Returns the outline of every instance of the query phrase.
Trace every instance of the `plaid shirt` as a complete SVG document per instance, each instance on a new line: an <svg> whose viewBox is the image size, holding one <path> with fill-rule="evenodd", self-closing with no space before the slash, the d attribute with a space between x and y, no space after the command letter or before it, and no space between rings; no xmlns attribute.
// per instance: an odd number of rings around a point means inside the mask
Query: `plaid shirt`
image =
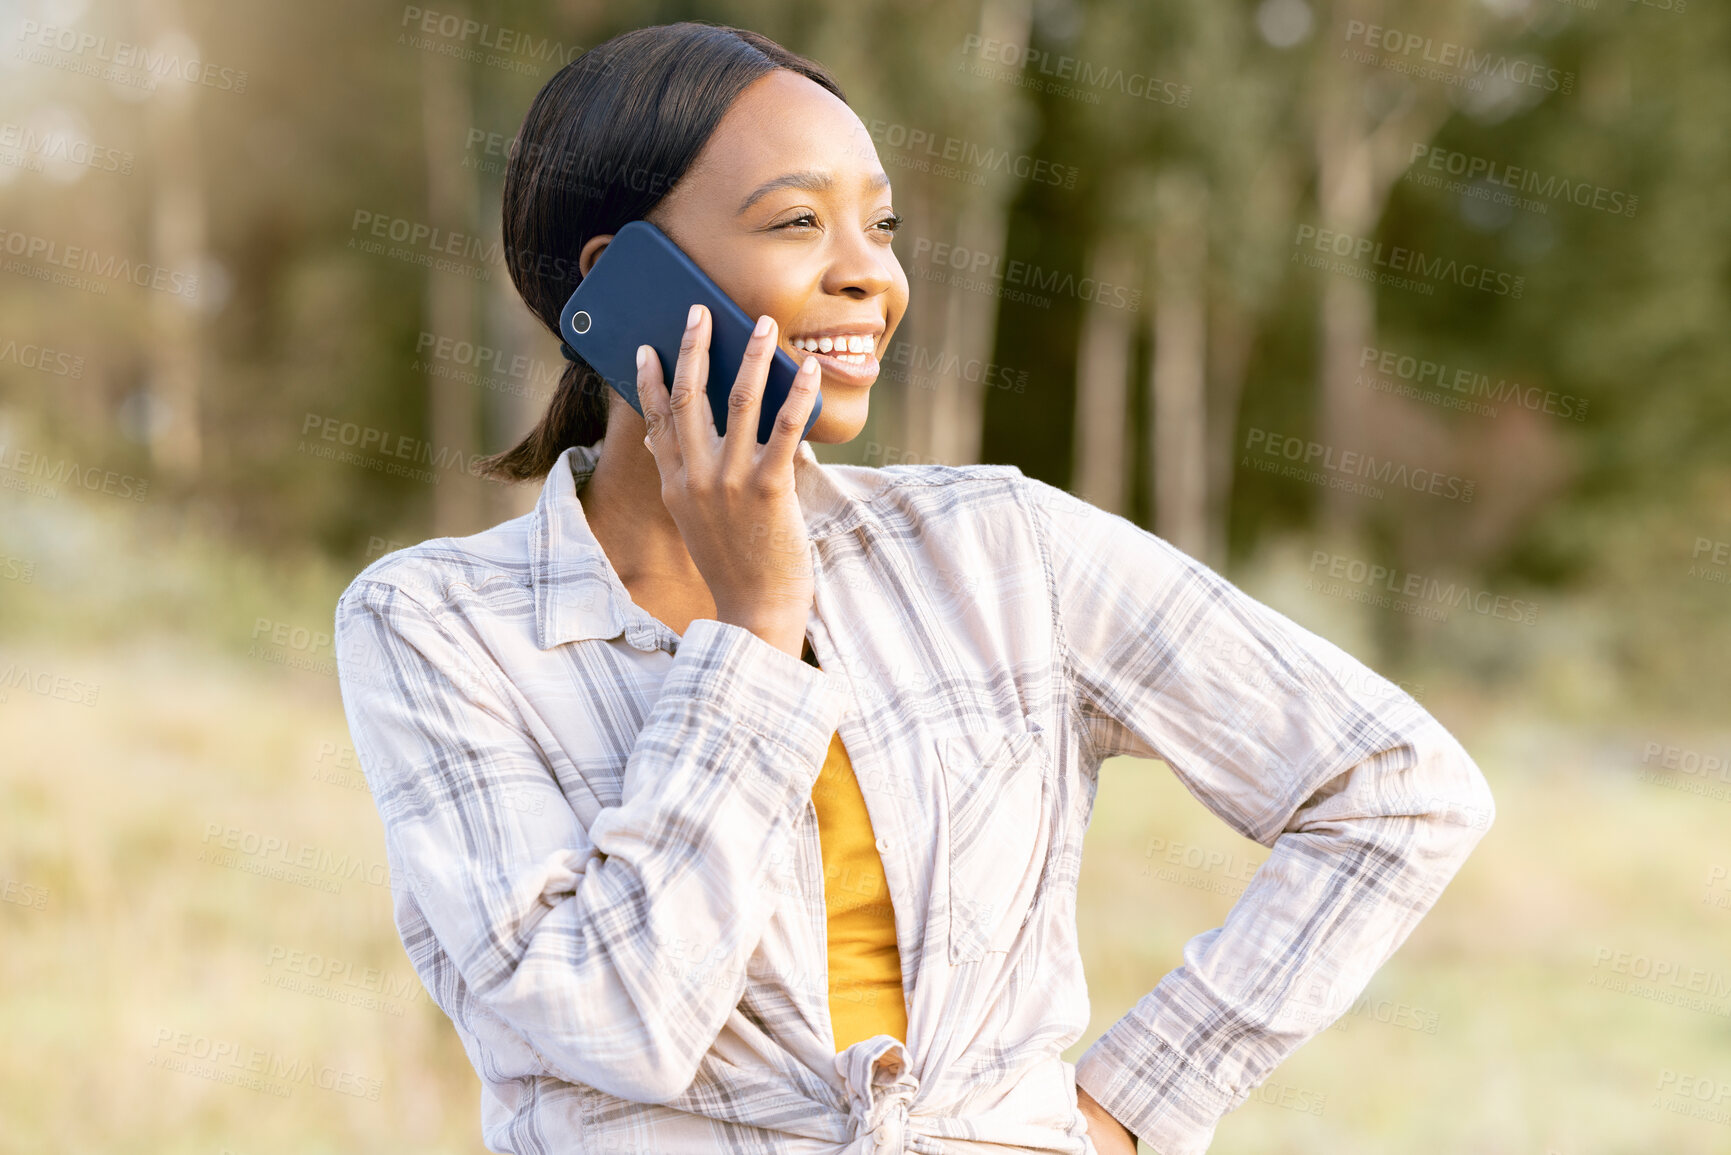
<svg viewBox="0 0 1731 1155"><path fill-rule="evenodd" d="M575 499L600 445L567 449L530 513L471 537L434 539L370 564L337 603L336 638L345 713L384 828L397 926L416 972L453 1023L482 1083L483 1139L499 1153L1093 1154L1074 1088L1077 1082L1160 1155L1203 1153L1218 1123L1300 1045L1340 1016L1439 896L1494 817L1487 781L1457 741L1405 692L1144 529L1009 467L822 465L802 442L794 471L816 575L808 630L821 670L733 625L699 618L680 636L631 602ZM1222 924L1188 941L1183 961L1072 1064L1059 1056L1088 1029L1089 1005L1075 918L1081 852L1103 758L1160 758L1221 821L1271 850ZM838 727L864 792L893 903L908 1013L907 1043L880 1034L836 1053L828 1011L824 877L811 790Z"/></svg>

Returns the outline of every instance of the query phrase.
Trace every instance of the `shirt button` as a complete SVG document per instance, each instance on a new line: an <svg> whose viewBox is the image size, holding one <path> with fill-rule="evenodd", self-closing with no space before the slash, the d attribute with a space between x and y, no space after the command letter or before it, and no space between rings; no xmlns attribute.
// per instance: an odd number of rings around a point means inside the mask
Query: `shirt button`
<svg viewBox="0 0 1731 1155"><path fill-rule="evenodd" d="M876 841L876 847L880 854L887 852L890 848L890 840L880 836Z"/></svg>

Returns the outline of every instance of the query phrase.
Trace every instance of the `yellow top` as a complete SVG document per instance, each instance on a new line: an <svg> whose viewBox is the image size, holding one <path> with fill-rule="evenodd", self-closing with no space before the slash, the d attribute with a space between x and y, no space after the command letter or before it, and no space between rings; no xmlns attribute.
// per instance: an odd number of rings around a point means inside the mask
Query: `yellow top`
<svg viewBox="0 0 1731 1155"><path fill-rule="evenodd" d="M907 1022L893 909L865 800L838 732L832 738L823 768L814 784L812 798L817 816L824 872L824 890L828 935L829 1003L837 1051L878 1034L889 1034L905 1043Z"/></svg>

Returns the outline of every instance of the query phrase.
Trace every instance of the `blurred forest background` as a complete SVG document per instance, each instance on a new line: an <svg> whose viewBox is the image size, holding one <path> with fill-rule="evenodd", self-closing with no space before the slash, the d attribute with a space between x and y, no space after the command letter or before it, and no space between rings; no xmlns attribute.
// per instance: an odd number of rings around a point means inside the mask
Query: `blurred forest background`
<svg viewBox="0 0 1731 1155"><path fill-rule="evenodd" d="M859 464L1008 462L1147 526L1404 685L1460 735L1493 780L1500 817L1480 852L1351 1014L1309 1044L1219 1130L1218 1152L1703 1152L1731 1150L1731 731L1725 712L1731 558L1731 10L1689 0L1018 0L374 5L6 0L0 3L0 982L0 1152L479 1151L476 1081L445 1019L421 992L393 934L378 825L344 730L328 633L336 594L370 560L428 536L470 533L531 508L537 490L478 481L466 464L515 442L544 407L562 360L514 292L499 255L499 191L509 143L532 96L561 65L620 30L686 18L750 27L826 64L871 132L906 223L894 243L913 290L861 437L819 456ZM1088 1043L1171 968L1186 938L1219 922L1256 856L1152 764L1121 760L1102 775L1081 912L1097 1012ZM232 828L325 850L365 869L285 880L211 854ZM279 1076L264 1089L187 1065L200 1045L222 1056L264 1048Z"/></svg>

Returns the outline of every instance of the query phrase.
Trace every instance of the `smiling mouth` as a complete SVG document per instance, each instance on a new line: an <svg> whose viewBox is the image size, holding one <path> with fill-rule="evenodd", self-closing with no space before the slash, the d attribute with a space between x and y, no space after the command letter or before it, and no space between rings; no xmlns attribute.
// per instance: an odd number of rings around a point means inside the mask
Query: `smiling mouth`
<svg viewBox="0 0 1731 1155"><path fill-rule="evenodd" d="M875 363L876 335L870 332L849 334L827 334L820 336L796 335L788 339L788 344L798 353L811 353L836 364L853 366L863 368Z"/></svg>
<svg viewBox="0 0 1731 1155"><path fill-rule="evenodd" d="M876 358L870 353L860 353L824 352L813 350L797 349L800 354L809 353L819 358L820 363L828 362L859 367L864 367L874 362Z"/></svg>
<svg viewBox="0 0 1731 1155"><path fill-rule="evenodd" d="M867 388L876 381L880 371L880 364L874 352L850 353L833 349L829 352L798 347L792 347L792 354L796 364L802 364L807 354L817 359L821 376L828 385Z"/></svg>

